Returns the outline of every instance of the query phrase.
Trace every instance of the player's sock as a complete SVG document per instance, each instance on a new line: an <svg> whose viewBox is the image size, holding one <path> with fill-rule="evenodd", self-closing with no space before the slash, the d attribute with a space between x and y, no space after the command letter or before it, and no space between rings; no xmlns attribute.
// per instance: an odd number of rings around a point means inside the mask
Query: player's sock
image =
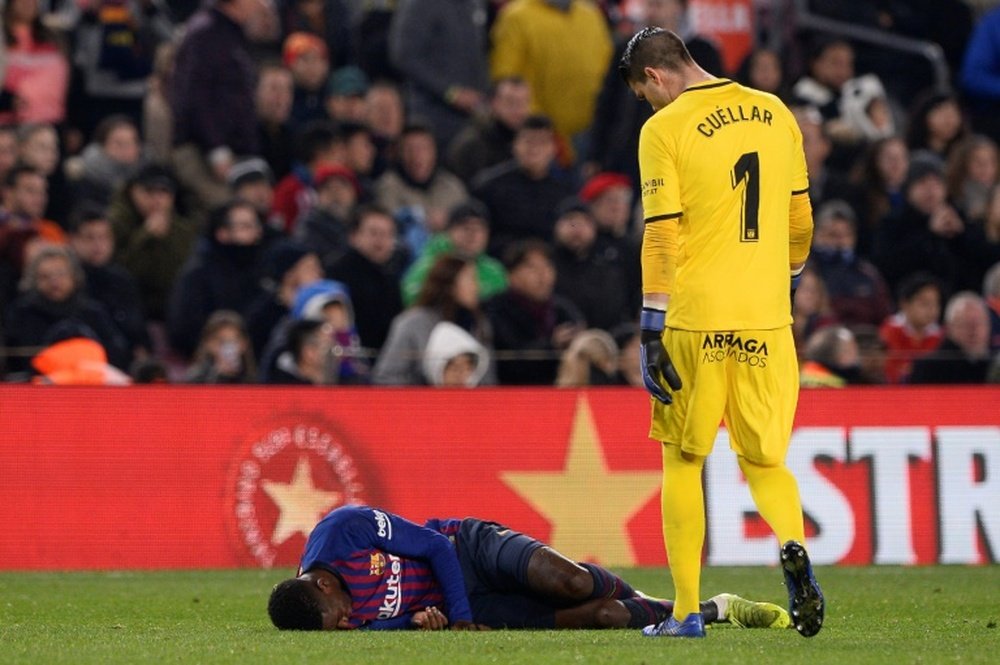
<svg viewBox="0 0 1000 665"><path fill-rule="evenodd" d="M743 457L739 457L739 465L746 478L758 511L774 532L779 542L784 543L788 541L805 542L801 502L797 482L788 468L783 464L775 466L762 466L753 463Z"/></svg>
<svg viewBox="0 0 1000 665"><path fill-rule="evenodd" d="M702 550L705 532L705 520L702 482L703 456L685 460L678 445L663 445L663 484L661 496L662 507L663 533L676 595L674 599L674 615L681 618L700 611L699 594Z"/></svg>
<svg viewBox="0 0 1000 665"><path fill-rule="evenodd" d="M714 599L709 599L711 600L701 602L700 605L703 620L706 625L712 623L718 622L723 615L722 613L722 609Z"/></svg>
<svg viewBox="0 0 1000 665"><path fill-rule="evenodd" d="M593 579L593 591L588 599L608 598L613 599L623 599L630 598L636 595L635 590L621 578L600 566L589 563L580 563L580 565L589 571Z"/></svg>
<svg viewBox="0 0 1000 665"><path fill-rule="evenodd" d="M671 615L673 604L669 601L660 601L636 596L629 598L621 599L622 603L630 613L630 618L627 628L639 628L660 623Z"/></svg>

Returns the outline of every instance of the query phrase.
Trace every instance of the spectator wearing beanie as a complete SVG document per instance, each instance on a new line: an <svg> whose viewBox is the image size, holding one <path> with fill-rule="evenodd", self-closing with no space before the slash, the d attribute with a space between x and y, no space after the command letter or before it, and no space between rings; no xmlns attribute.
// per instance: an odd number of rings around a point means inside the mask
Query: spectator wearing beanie
<svg viewBox="0 0 1000 665"><path fill-rule="evenodd" d="M326 45L321 38L307 32L294 32L285 39L282 50L283 63L292 72L294 87L291 121L293 125L304 123L325 118L324 98L329 69L329 59Z"/></svg>
<svg viewBox="0 0 1000 665"><path fill-rule="evenodd" d="M316 253L324 263L332 263L345 254L349 248L348 235L348 226L360 195L360 187L354 173L348 167L338 164L324 164L318 168L314 176L314 185L316 192L316 199L311 209L296 225L294 236Z"/></svg>
<svg viewBox="0 0 1000 665"><path fill-rule="evenodd" d="M622 266L605 262L596 251L596 223L588 206L576 197L570 197L560 204L554 231L554 247L553 258L556 274L555 292L572 301L583 314L589 327L610 331L620 324L634 319L639 312L630 308L630 295L626 289L624 270Z"/></svg>
<svg viewBox="0 0 1000 665"><path fill-rule="evenodd" d="M261 216L266 218L272 209L274 197L274 182L272 170L264 159L257 157L250 157L236 161L226 177L233 198L243 200L252 204Z"/></svg>
<svg viewBox="0 0 1000 665"><path fill-rule="evenodd" d="M641 306L641 237L631 232L634 194L630 178L622 173L602 172L591 177L580 190L579 197L588 205L597 225L596 254L606 262L620 267L625 277L630 307L636 312Z"/></svg>

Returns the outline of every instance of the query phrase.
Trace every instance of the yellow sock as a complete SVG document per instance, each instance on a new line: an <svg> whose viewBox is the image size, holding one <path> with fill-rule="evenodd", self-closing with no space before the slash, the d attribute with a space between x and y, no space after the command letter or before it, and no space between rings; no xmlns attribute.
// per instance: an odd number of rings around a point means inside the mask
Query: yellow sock
<svg viewBox="0 0 1000 665"><path fill-rule="evenodd" d="M784 464L776 466L763 466L755 464L740 456L739 461L740 467L747 479L752 497L759 512L782 544L792 539L805 544L804 528L801 502L796 479Z"/></svg>
<svg viewBox="0 0 1000 665"><path fill-rule="evenodd" d="M664 539L675 589L673 616L680 622L691 613L699 612L701 556L705 532L705 519L702 480L703 457L684 458L679 446L664 444L662 448L663 458L663 483L661 496Z"/></svg>

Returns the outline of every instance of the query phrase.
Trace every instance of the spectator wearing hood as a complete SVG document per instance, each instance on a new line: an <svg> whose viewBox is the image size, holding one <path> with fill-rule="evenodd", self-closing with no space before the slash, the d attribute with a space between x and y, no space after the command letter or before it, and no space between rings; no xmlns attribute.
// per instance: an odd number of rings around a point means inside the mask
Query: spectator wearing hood
<svg viewBox="0 0 1000 665"><path fill-rule="evenodd" d="M470 388L478 386L485 376L490 363L489 351L467 331L457 325L447 321L442 321L434 326L428 339L422 362L424 378L428 386Z"/></svg>
<svg viewBox="0 0 1000 665"><path fill-rule="evenodd" d="M266 383L291 384L355 385L368 383L369 366L363 355L354 321L351 300L344 284L330 280L321 280L303 286L298 290L290 317L277 329L266 353L267 372L262 378Z"/></svg>
<svg viewBox="0 0 1000 665"><path fill-rule="evenodd" d="M393 321L385 344L380 352L373 371L373 382L382 385L423 385L427 380L421 366L430 336L435 326L442 321L448 321L462 327L487 349L492 348L492 330L489 320L480 309L474 263L448 253L440 256L429 271L427 279L414 305L401 313ZM491 363L482 381L489 386L496 383L495 369Z"/></svg>

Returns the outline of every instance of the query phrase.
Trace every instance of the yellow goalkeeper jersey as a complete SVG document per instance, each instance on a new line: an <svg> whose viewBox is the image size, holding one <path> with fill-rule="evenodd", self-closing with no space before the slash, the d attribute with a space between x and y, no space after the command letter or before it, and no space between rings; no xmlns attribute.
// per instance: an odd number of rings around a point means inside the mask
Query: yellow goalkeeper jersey
<svg viewBox="0 0 1000 665"><path fill-rule="evenodd" d="M775 329L791 323L789 295L790 235L792 242L791 260L805 261L812 222L808 214L790 234L790 204L794 195L808 196L808 177L799 128L792 113L777 97L720 78L690 87L646 122L640 133L639 157L645 226L642 255L644 293L670 293L667 326L693 331L716 330Z"/></svg>

